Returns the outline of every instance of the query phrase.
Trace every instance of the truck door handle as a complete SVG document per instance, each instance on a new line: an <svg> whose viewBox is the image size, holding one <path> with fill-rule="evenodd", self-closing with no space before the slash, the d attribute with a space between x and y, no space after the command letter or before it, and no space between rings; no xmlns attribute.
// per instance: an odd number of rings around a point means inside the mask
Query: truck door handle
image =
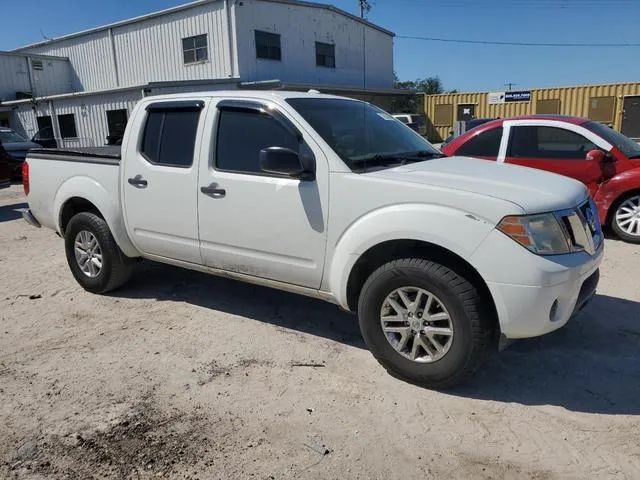
<svg viewBox="0 0 640 480"><path fill-rule="evenodd" d="M201 192L205 194L214 198L220 198L225 196L226 194L226 190L224 189L218 188L218 184L216 183L212 183L208 186L204 186L200 188Z"/></svg>
<svg viewBox="0 0 640 480"><path fill-rule="evenodd" d="M137 188L146 188L148 184L147 180L144 180L141 175L137 175L133 178L128 178L128 183L136 187Z"/></svg>

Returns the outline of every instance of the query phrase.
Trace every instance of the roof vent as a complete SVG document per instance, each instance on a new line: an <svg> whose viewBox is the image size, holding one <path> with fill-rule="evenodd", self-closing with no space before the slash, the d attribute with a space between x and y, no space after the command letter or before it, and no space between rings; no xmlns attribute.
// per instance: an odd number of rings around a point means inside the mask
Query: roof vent
<svg viewBox="0 0 640 480"><path fill-rule="evenodd" d="M315 89L309 89L307 93L316 94L320 94L320 91L319 91Z"/></svg>

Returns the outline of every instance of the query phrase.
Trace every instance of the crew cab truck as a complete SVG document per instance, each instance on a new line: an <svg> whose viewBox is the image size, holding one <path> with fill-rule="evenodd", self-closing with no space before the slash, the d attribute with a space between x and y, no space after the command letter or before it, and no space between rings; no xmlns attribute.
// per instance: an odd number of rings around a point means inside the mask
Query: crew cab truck
<svg viewBox="0 0 640 480"><path fill-rule="evenodd" d="M131 113L120 152L42 150L29 152L23 175L29 207L23 214L30 223L54 229L64 239L68 264L75 279L87 290L101 295L126 283L136 259L143 258L324 299L358 314L362 335L375 358L394 375L433 388L449 387L472 375L502 339L540 336L562 326L595 294L604 241L593 202L581 182L542 171L463 158L447 158L416 133L380 109L361 101L313 93L236 91L156 96L142 99Z"/></svg>

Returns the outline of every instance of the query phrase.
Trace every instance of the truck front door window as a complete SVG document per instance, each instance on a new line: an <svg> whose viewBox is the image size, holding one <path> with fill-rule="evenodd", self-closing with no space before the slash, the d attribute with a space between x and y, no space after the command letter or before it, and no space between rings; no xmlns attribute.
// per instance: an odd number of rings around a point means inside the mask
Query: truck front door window
<svg viewBox="0 0 640 480"><path fill-rule="evenodd" d="M259 162L259 150L270 147L284 147L297 151L299 147L299 140L293 135L277 120L267 114L252 111L222 110L219 115L216 157L216 169L235 172L260 174L261 170Z"/></svg>

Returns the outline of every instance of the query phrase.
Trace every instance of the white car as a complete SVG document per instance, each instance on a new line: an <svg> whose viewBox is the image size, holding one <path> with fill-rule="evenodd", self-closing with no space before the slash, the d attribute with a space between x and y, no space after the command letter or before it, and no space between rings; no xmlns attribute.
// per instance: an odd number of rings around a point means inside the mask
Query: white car
<svg viewBox="0 0 640 480"><path fill-rule="evenodd" d="M597 221L592 229L584 217L594 207L584 186L575 180L535 170L462 158L446 158L418 135L381 110L361 101L312 93L233 91L146 97L132 111L120 152L44 150L30 152L23 171L29 207L23 215L31 224L46 226L63 236L70 270L80 285L90 292L102 294L125 284L138 257L324 299L357 313L364 339L377 360L396 375L430 387L443 388L456 384L474 372L498 345L498 339L539 336L563 326L595 293L603 250L602 232Z"/></svg>

